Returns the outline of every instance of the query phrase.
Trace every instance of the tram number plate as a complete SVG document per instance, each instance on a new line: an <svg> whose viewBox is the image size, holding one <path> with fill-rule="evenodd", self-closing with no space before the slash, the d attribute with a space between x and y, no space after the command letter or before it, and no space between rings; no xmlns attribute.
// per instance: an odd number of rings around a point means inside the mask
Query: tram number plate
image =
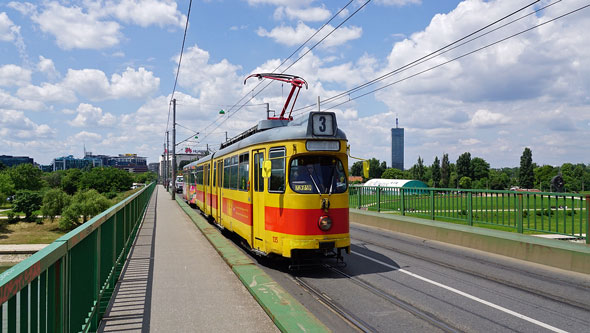
<svg viewBox="0 0 590 333"><path fill-rule="evenodd" d="M330 135L328 136L334 135L333 120L333 114L329 113L317 113L313 115L313 135L324 135L322 136Z"/></svg>
<svg viewBox="0 0 590 333"><path fill-rule="evenodd" d="M311 192L312 190L312 186L310 185L295 185L295 190L301 192Z"/></svg>
<svg viewBox="0 0 590 333"><path fill-rule="evenodd" d="M274 243L278 243L278 237L277 236L273 236L272 238Z"/></svg>

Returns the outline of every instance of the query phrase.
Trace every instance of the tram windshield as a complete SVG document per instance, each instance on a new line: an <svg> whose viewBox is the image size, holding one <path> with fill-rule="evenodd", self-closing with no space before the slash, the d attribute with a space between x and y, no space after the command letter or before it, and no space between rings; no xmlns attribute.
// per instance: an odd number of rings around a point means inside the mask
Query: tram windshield
<svg viewBox="0 0 590 333"><path fill-rule="evenodd" d="M342 193L346 191L347 187L346 175L342 163L339 159L332 156L305 156L292 159L290 165L289 180L291 188L297 193L314 194L325 194Z"/></svg>

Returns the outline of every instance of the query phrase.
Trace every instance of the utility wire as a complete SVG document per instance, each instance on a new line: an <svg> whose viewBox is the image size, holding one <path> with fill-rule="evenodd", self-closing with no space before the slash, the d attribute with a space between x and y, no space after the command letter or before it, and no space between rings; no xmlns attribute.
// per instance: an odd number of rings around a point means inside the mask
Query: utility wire
<svg viewBox="0 0 590 333"><path fill-rule="evenodd" d="M368 4L372 0L367 0L366 2L344 20L325 36L302 55L289 66L280 73L283 73L294 65L312 50L316 47L345 23ZM238 109L230 113L229 110L227 116L212 130L215 130L220 127L223 123L235 115L239 111L243 108L241 105ZM257 96L273 82L270 82L259 91L251 96L250 98L245 104L249 102ZM206 133L203 139L209 135ZM343 10L342 8L339 13ZM338 15L337 13L334 17Z"/></svg>
<svg viewBox="0 0 590 333"><path fill-rule="evenodd" d="M175 80L169 104L168 117L166 131L168 131L168 127L170 122L170 107L171 109L170 103L172 102L176 88L178 80L181 64L184 49L187 32L189 21L192 4L192 0L190 0L187 15L185 26L183 39L181 49Z"/></svg>
<svg viewBox="0 0 590 333"><path fill-rule="evenodd" d="M330 101L338 99L381 81L401 72L432 59L460 46L465 45L465 44L508 25L513 23L517 20L511 22L493 30L487 33L474 38L449 49L452 46L461 42L478 33L483 31L492 26L518 13L540 1L541 0L537 0L491 23L440 48L428 54L402 66L394 70L384 74L374 79L341 93L324 100L323 103L329 103ZM317 104L312 104L295 109L295 114L299 111L312 108ZM527 15L527 16L535 13L549 6L546 6ZM443 52L446 48L447 50Z"/></svg>
<svg viewBox="0 0 590 333"><path fill-rule="evenodd" d="M404 81L443 66L447 64L488 48L525 33L562 18L582 10L590 6L590 4L586 5L578 8L549 20L526 29L481 47L466 53L442 63L421 71L413 74L409 76L393 82L363 94L350 99L346 101L330 107L325 111L330 110L347 103L375 92L386 88L390 86Z"/></svg>
<svg viewBox="0 0 590 333"><path fill-rule="evenodd" d="M314 37L345 9L355 0L351 0L342 8L335 14L317 30L303 43L275 68L272 72L273 73L289 60L290 58L300 50ZM270 81L267 85L262 88L257 94L253 96L247 101L238 108L238 110L234 111L233 110L238 104L248 96L250 92L247 93L243 96L234 104L227 110L228 117L227 117L213 129L213 131L221 126L226 120L230 118L229 114L235 113L243 108L250 101L270 85L274 81ZM215 120L205 127L201 132L206 133L207 129L218 122L220 120L224 118L224 116L218 116ZM252 92L262 84L262 80L251 90ZM281 74L285 72L288 68L281 72ZM335 29L327 35L329 36L332 32L337 29ZM311 48L315 48L318 43ZM296 62L302 58L300 57ZM204 138L208 136L207 133ZM355 12L353 15L357 13Z"/></svg>

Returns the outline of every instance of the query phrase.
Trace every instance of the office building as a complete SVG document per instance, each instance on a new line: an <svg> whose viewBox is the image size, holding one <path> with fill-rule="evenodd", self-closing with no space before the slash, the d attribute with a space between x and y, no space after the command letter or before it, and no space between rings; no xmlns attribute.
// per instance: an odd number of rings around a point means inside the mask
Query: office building
<svg viewBox="0 0 590 333"><path fill-rule="evenodd" d="M391 161L391 167L404 171L404 128L398 128L398 120L396 117L396 127L391 129L391 139L392 137L391 146L391 152L392 156Z"/></svg>

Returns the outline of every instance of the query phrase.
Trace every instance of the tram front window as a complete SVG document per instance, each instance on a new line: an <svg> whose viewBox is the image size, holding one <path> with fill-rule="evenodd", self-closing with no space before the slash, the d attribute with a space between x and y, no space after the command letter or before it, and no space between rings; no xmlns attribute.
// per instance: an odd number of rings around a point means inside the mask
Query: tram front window
<svg viewBox="0 0 590 333"><path fill-rule="evenodd" d="M341 193L345 192L347 188L346 175L341 161L337 158L330 156L305 156L292 159L290 164L289 181L292 190L298 193L309 193L316 194L320 193L324 194Z"/></svg>

